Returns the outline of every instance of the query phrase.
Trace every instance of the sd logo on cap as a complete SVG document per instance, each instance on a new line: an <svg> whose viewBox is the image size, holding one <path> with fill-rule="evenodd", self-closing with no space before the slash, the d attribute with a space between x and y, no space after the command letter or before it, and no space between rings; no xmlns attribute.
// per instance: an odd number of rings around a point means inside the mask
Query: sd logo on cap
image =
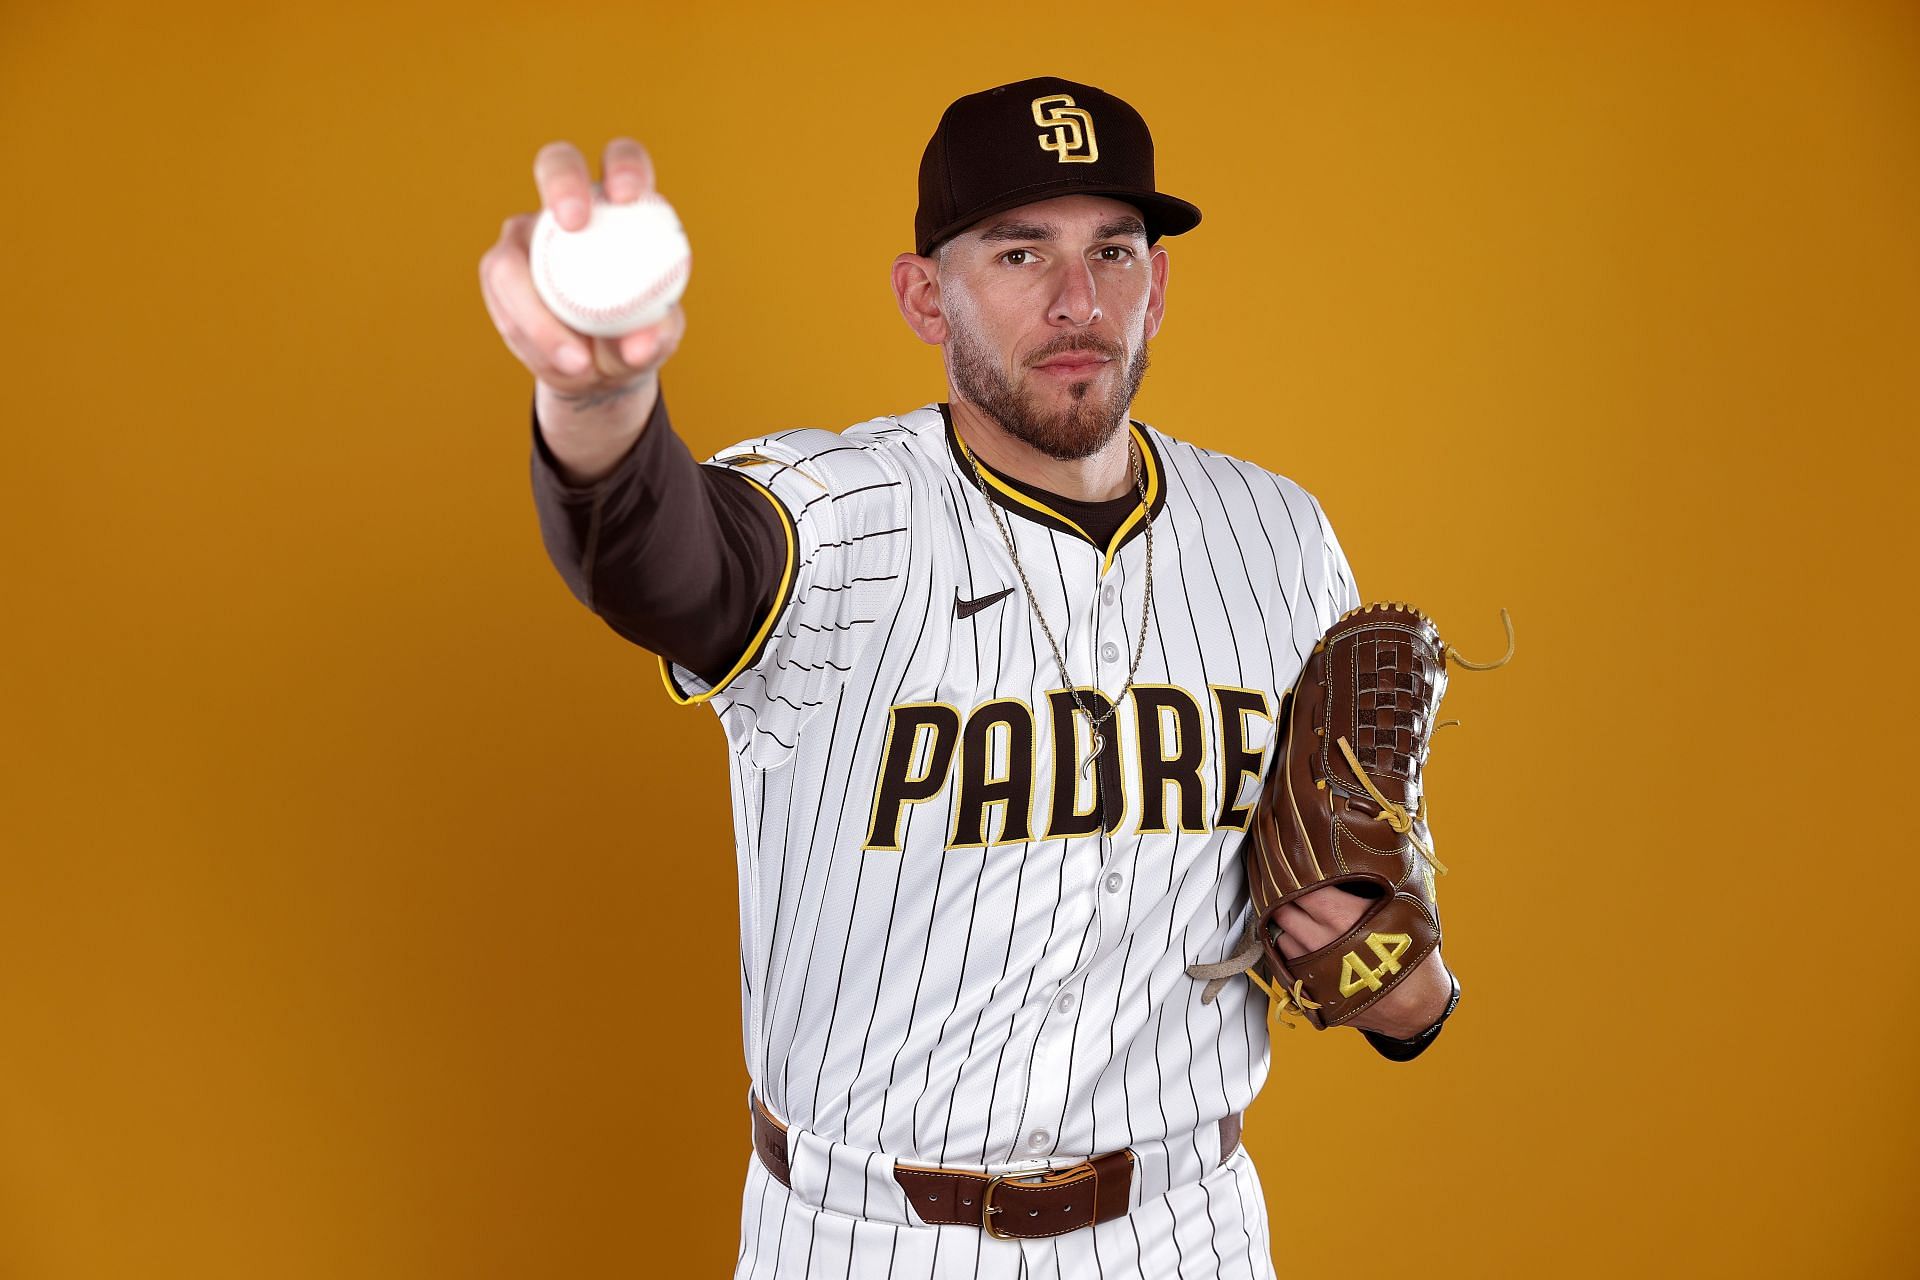
<svg viewBox="0 0 1920 1280"><path fill-rule="evenodd" d="M1155 190L1152 136L1144 120L1128 103L1095 87L1044 76L961 97L947 108L924 152L919 173L919 203L915 219L916 253L927 257L942 242L990 214L1067 194L1102 195L1125 201L1140 209L1150 242L1193 229L1202 219L1197 206Z"/></svg>

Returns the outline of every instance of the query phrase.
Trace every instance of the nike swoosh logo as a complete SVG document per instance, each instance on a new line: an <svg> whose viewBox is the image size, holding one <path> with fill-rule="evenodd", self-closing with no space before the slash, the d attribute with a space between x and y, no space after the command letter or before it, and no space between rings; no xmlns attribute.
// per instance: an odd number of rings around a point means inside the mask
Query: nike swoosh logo
<svg viewBox="0 0 1920 1280"><path fill-rule="evenodd" d="M1011 594L1013 589L1009 587L999 592L970 601L963 601L956 591L955 606L955 619L965 619L1000 601Z"/></svg>

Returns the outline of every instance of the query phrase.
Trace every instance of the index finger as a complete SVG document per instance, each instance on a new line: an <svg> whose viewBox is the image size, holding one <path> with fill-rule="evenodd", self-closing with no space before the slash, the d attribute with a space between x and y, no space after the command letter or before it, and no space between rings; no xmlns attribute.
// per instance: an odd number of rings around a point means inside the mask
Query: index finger
<svg viewBox="0 0 1920 1280"><path fill-rule="evenodd" d="M583 154L568 141L554 141L543 146L537 154L534 165L534 176L543 207L552 211L563 229L573 232L582 229L590 218L593 196L591 180Z"/></svg>

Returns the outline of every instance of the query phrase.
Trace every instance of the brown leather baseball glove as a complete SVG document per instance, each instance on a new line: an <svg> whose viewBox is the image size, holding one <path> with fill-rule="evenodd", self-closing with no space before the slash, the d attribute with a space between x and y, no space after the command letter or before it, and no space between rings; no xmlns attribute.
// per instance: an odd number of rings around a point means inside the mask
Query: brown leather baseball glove
<svg viewBox="0 0 1920 1280"><path fill-rule="evenodd" d="M1479 671L1501 666L1512 656L1512 626L1503 608L1509 651L1494 663L1472 663L1442 641L1430 619L1408 604L1390 602L1365 605L1342 616L1315 646L1295 687L1281 701L1274 757L1250 825L1246 861L1254 911L1248 936L1226 962L1190 966L1189 974L1208 981L1202 1000L1209 1002L1229 979L1244 971L1271 996L1276 1014L1297 1013L1316 1029L1344 1025L1386 995L1440 944L1441 931L1433 877L1447 870L1435 854L1427 825L1422 777L1437 708L1447 686L1446 661ZM1282 905L1328 884L1369 899L1371 904L1350 931L1327 945L1289 960L1281 951L1276 916Z"/></svg>

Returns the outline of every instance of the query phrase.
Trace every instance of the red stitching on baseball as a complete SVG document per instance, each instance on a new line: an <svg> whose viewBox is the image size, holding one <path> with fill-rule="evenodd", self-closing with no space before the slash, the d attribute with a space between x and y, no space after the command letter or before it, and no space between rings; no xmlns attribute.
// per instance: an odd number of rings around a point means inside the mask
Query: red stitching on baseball
<svg viewBox="0 0 1920 1280"><path fill-rule="evenodd" d="M684 284L690 272L690 255L684 254L641 293L615 306L596 306L587 304L568 294L553 278L551 250L543 243L542 277L549 293L585 318L592 320L616 320L643 309L676 284ZM561 232L557 222L548 222L542 242L550 242ZM665 203L657 193L648 195L643 203Z"/></svg>

